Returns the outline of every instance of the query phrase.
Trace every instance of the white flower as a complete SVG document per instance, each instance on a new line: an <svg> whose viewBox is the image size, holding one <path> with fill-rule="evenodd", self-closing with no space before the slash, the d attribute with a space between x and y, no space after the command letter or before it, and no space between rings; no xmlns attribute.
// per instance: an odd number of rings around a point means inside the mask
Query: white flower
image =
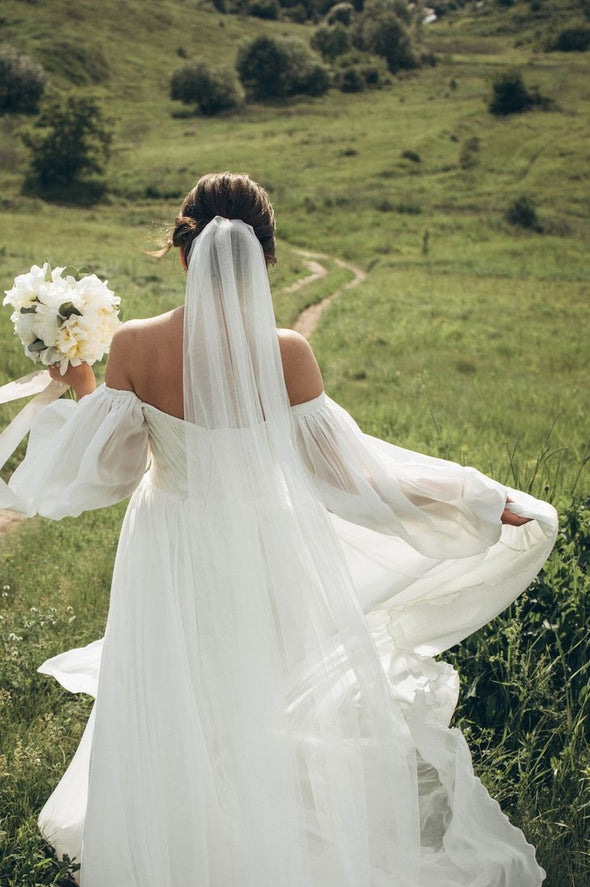
<svg viewBox="0 0 590 887"><path fill-rule="evenodd" d="M45 365L60 364L62 373L66 371L68 364L77 365L83 362L93 364L108 352L113 335L120 322L118 315L119 298L93 273L78 279L70 272L71 268L59 267L52 269L46 262L42 267L34 265L27 274L17 276L11 290L7 290L3 304L12 306L14 310L11 319L28 357Z"/></svg>

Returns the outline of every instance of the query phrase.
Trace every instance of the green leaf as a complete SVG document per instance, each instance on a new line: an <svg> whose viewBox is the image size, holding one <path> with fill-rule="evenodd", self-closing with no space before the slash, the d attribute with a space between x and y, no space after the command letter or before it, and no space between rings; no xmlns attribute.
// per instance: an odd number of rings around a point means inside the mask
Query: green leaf
<svg viewBox="0 0 590 887"><path fill-rule="evenodd" d="M74 277L75 281L79 279L80 273L78 269L73 266L68 266L63 269L61 276L65 278L69 276Z"/></svg>
<svg viewBox="0 0 590 887"><path fill-rule="evenodd" d="M72 301L62 303L59 307L58 312L58 315L67 320L71 315L82 316L82 312L75 307Z"/></svg>
<svg viewBox="0 0 590 887"><path fill-rule="evenodd" d="M50 264L48 262L48 266L47 271L45 275L45 281L47 282L51 282L52 280L52 269Z"/></svg>
<svg viewBox="0 0 590 887"><path fill-rule="evenodd" d="M39 353L47 347L42 339L36 338L33 342L28 345L28 350L35 353Z"/></svg>
<svg viewBox="0 0 590 887"><path fill-rule="evenodd" d="M37 308L36 304L34 304L29 307L21 307L20 309L20 313L23 314L31 314L36 313L37 309Z"/></svg>

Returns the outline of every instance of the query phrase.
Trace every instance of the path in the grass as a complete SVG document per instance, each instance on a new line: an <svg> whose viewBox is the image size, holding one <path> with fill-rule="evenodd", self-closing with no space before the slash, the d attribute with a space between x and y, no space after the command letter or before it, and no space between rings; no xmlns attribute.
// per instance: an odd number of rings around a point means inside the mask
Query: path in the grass
<svg viewBox="0 0 590 887"><path fill-rule="evenodd" d="M14 512L4 510L0 512L0 533L10 530L22 520L22 515Z"/></svg>
<svg viewBox="0 0 590 887"><path fill-rule="evenodd" d="M351 289L362 283L367 278L367 273L360 267L323 253L312 252L307 250L296 250L295 252L302 257L304 266L312 273L290 285L285 291L292 292L300 289L318 279L327 275L329 270L317 260L329 259L340 268L344 268L352 274L353 278L343 286L320 301L305 308L300 312L295 321L292 328L309 339L315 330L322 315L331 302L345 290Z"/></svg>

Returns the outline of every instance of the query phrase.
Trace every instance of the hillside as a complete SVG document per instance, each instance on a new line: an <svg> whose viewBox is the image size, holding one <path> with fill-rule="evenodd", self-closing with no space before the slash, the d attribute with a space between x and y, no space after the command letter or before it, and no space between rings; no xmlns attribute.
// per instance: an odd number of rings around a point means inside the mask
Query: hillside
<svg viewBox="0 0 590 887"><path fill-rule="evenodd" d="M159 261L146 255L199 174L220 169L245 170L269 188L278 217L279 263L270 275L278 324L291 326L303 308L337 292L311 337L330 394L352 412L364 430L408 447L459 461L555 502L562 512L562 529L557 552L539 580L517 606L449 656L460 669L466 691L457 717L468 734L478 772L534 844L549 875L546 887L581 887L590 880L588 857L588 605L589 392L590 242L590 52L546 52L544 46L567 26L587 23L588 0L438 0L436 21L424 27L421 50L437 63L392 75L383 89L248 104L238 113L205 118L169 100L170 74L190 58L234 66L239 41L260 34L310 37L316 25L222 13L205 0L100 0L15 0L1 10L2 41L44 63L55 91L98 95L114 131L104 199L85 206L51 203L22 190L29 158L21 137L35 122L28 115L0 115L0 289L33 263L90 265L120 294L126 319L169 309L182 300L183 278L175 255ZM11 887L60 883L36 834L35 815L82 730L87 707L35 675L35 666L48 655L99 636L105 620L110 572L122 509L55 524L34 520L1 539L0 620L7 636L5 661L0 662L0 717L5 729L0 745L0 881ZM487 110L495 76L518 69L528 89L548 100L523 113L497 117ZM1 384L28 371L5 310L0 318ZM528 227L508 222L506 212L520 197L536 210L536 223ZM303 286L295 285L308 274L300 250L319 252L328 273ZM2 424L15 410L0 406Z"/></svg>

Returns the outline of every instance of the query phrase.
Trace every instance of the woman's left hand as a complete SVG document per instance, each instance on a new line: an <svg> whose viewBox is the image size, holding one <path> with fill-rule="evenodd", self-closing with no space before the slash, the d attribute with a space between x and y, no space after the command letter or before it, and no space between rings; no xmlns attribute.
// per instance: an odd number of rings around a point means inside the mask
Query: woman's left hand
<svg viewBox="0 0 590 887"><path fill-rule="evenodd" d="M52 379L63 383L71 387L79 399L94 391L96 387L96 380L94 372L89 364L82 363L77 366L69 365L65 373L62 376L59 365L47 367Z"/></svg>
<svg viewBox="0 0 590 887"><path fill-rule="evenodd" d="M518 516L507 508L505 508L500 518L502 524L505 524L513 526L521 526L529 522L532 519ZM514 500L507 498L506 503L507 505Z"/></svg>

